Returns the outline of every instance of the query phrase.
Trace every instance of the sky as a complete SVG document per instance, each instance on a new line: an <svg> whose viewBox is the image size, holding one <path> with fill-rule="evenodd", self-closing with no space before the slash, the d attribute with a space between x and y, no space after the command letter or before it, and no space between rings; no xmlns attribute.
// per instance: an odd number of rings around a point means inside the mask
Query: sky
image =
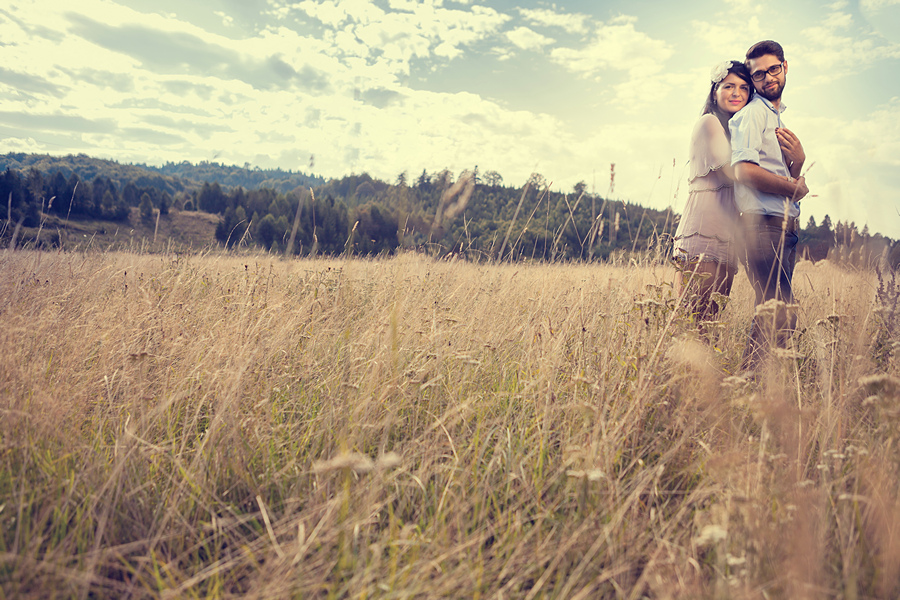
<svg viewBox="0 0 900 600"><path fill-rule="evenodd" d="M498 172L506 185L523 185L531 173L540 173L553 189L570 193L580 180L598 195L681 212L686 200L686 166L690 134L708 92L711 67L727 59L742 60L749 45L770 38L782 43L788 64L784 122L801 140L807 156L806 176L812 195L801 202L801 222L826 216L900 239L900 0L840 0L832 3L803 0L695 0L691 2L575 0L300 0L12 0L0 8L0 152L85 154L126 163L215 162L317 173L328 178L363 172L390 182L447 169L457 175L465 169Z"/></svg>

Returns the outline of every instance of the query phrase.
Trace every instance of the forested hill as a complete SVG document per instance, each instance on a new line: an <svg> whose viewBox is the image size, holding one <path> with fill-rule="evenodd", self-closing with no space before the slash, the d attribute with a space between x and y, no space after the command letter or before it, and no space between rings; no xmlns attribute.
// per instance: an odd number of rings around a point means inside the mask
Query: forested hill
<svg viewBox="0 0 900 600"><path fill-rule="evenodd" d="M75 173L81 181L92 181L98 177L111 180L120 188L130 182L141 188L149 187L174 196L179 192L201 187L204 182L215 183L230 188L239 186L248 189L269 188L284 193L299 187L315 187L325 183L325 179L319 176L279 169L262 169L246 165L242 167L204 161L195 165L186 161L178 163L169 162L161 166L138 164L122 164L115 161L95 158L83 154L60 156L37 154L11 153L0 156L0 171L11 169L26 172L33 167L48 178L58 171L67 179Z"/></svg>
<svg viewBox="0 0 900 600"><path fill-rule="evenodd" d="M206 161L196 164L184 161L180 163L168 162L161 167L147 166L147 168L169 176L173 176L199 183L209 182L231 187L239 186L248 189L257 189L264 188L273 189L281 193L285 193L299 187L318 187L327 181L321 176L288 170L276 169L263 169L246 164L242 167L232 166Z"/></svg>
<svg viewBox="0 0 900 600"><path fill-rule="evenodd" d="M10 154L0 157L0 198L0 220L7 224L0 237L11 236L16 223L25 228L18 243L49 243L32 237L39 235L44 216L61 219L63 228L74 220L133 221L136 213L146 223L168 219L171 211L199 211L219 217L214 243L236 244L298 254L369 254L393 251L399 247L429 247L438 253L459 253L544 260L604 258L614 251L644 250L663 241L674 231L676 214L588 194L583 183L565 192L548 190L542 177L536 173L525 187L506 187L497 172L453 174L446 170L434 173L423 172L413 181L403 174L392 184L363 173L330 180L290 172L224 167L210 163L170 163L157 170L79 155L62 157ZM205 177L203 183L187 177Z"/></svg>
<svg viewBox="0 0 900 600"><path fill-rule="evenodd" d="M174 176L164 174L142 165L121 164L115 161L91 157L84 154L60 156L41 154L10 153L0 156L0 173L8 169L26 174L32 168L41 173L45 179L49 179L58 172L67 180L74 175L81 181L92 181L98 178L111 180L120 189L130 182L141 188L152 188L161 193L165 192L172 196L203 183L193 182Z"/></svg>
<svg viewBox="0 0 900 600"><path fill-rule="evenodd" d="M665 244L675 229L677 216L670 210L648 209L633 203L605 198L588 193L584 181L565 191L549 190L543 177L535 172L524 187L505 186L501 175L492 171L481 173L465 171L457 176L444 169L435 173L423 172L413 180L402 173L394 183L378 180L364 173L331 180L315 190L316 199L326 206L339 206L362 215L359 228L366 224L368 214L396 220L402 243L412 245L433 244L448 252L471 253L497 257L547 260L605 258L615 251L645 250Z"/></svg>

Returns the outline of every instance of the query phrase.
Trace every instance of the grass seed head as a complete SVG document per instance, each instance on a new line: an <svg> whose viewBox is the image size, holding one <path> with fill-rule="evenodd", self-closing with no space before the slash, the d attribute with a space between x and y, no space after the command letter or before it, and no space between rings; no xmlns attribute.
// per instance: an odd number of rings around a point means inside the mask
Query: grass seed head
<svg viewBox="0 0 900 600"><path fill-rule="evenodd" d="M314 472L319 473L325 473L345 469L349 469L361 474L367 473L373 470L375 465L373 461L367 456L363 454L355 452L348 452L336 456L329 460L316 462L313 467Z"/></svg>

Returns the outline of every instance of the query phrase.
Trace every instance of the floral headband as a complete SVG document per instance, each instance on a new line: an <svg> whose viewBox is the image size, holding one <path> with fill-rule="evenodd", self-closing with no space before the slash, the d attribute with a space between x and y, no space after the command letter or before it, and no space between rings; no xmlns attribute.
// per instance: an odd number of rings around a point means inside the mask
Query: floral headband
<svg viewBox="0 0 900 600"><path fill-rule="evenodd" d="M732 65L732 61L725 61L718 64L713 67L710 74L711 82L717 84L721 82L728 74L729 69Z"/></svg>

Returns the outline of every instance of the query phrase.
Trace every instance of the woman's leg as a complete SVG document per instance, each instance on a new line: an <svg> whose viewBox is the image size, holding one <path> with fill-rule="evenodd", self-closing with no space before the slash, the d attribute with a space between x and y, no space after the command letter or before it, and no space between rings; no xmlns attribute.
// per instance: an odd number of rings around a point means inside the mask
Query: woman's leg
<svg viewBox="0 0 900 600"><path fill-rule="evenodd" d="M712 263L715 267L713 276L708 279L709 284L708 289L704 291L704 295L707 307L706 314L708 315L705 320L713 320L717 317L720 307L719 303L712 297L714 293L724 296L730 296L736 270L731 267L726 263Z"/></svg>
<svg viewBox="0 0 900 600"><path fill-rule="evenodd" d="M687 295L686 306L690 312L696 316L697 321L714 320L718 313L719 305L713 298L713 292L726 296L730 294L734 276L734 272L726 264L713 261L702 261L676 274L676 290L683 286L687 287ZM684 284L686 278L688 283Z"/></svg>

